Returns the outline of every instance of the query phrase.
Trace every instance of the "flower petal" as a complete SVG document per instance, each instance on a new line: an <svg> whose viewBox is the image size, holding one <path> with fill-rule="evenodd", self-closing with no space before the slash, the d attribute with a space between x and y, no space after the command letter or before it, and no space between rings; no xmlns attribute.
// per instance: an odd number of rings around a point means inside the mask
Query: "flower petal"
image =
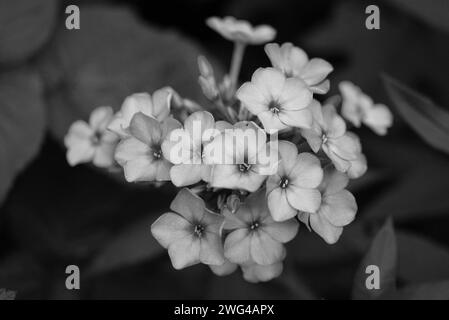
<svg viewBox="0 0 449 320"><path fill-rule="evenodd" d="M317 211L320 206L321 202L321 196L320 192L316 189L305 189L297 186L291 183L287 189L287 199L291 206L298 210L307 212L312 213Z"/></svg>
<svg viewBox="0 0 449 320"><path fill-rule="evenodd" d="M232 273L237 269L238 265L229 261L230 260L225 259L225 262L221 265L209 265L209 266L213 273L219 276L224 276L228 275Z"/></svg>
<svg viewBox="0 0 449 320"><path fill-rule="evenodd" d="M249 232L246 228L244 229L238 229L228 234L225 240L224 245L224 254L226 258L230 261L234 263L241 264L247 262L251 260L250 249L251 242L251 238Z"/></svg>
<svg viewBox="0 0 449 320"><path fill-rule="evenodd" d="M178 164L180 165L175 165L171 168L170 173L170 177L174 185L178 187L191 185L201 181L203 179L206 168L206 165L198 164L200 165L194 164Z"/></svg>
<svg viewBox="0 0 449 320"><path fill-rule="evenodd" d="M242 265L243 276L246 281L254 283L263 282L269 281L281 275L283 270L283 262L278 262L271 265L260 265L256 264Z"/></svg>
<svg viewBox="0 0 449 320"><path fill-rule="evenodd" d="M162 138L162 131L159 122L153 118L146 115L138 111L133 117L130 123L129 129L131 134L136 138L142 142L150 146L153 145L160 145Z"/></svg>
<svg viewBox="0 0 449 320"><path fill-rule="evenodd" d="M285 221L279 222L265 223L263 227L263 231L267 232L273 239L281 243L285 243L290 241L297 235L299 227L299 223L294 219L290 219Z"/></svg>
<svg viewBox="0 0 449 320"><path fill-rule="evenodd" d="M290 172L288 177L291 184L293 184L298 187L307 188L317 188L320 184L323 178L323 171L320 162L318 158L312 154L305 152L299 154L295 165Z"/></svg>
<svg viewBox="0 0 449 320"><path fill-rule="evenodd" d="M285 80L284 85L277 101L281 105L281 109L290 111L295 110L300 110L305 108L309 105L312 100L312 93L306 83L302 79L298 78L289 78Z"/></svg>
<svg viewBox="0 0 449 320"><path fill-rule="evenodd" d="M171 91L167 88L163 88L158 90L157 90L153 93L152 97L153 107L153 115L157 120L161 121L167 118L170 112L170 106L172 95L173 95Z"/></svg>
<svg viewBox="0 0 449 320"><path fill-rule="evenodd" d="M251 256L252 260L258 264L263 265L269 265L277 262L283 259L283 245L279 242L275 240L267 233L262 230L256 232L252 232L250 238L250 248Z"/></svg>
<svg viewBox="0 0 449 320"><path fill-rule="evenodd" d="M258 87L254 84L250 82L246 82L237 90L236 95L237 99L239 99L245 108L247 108L252 114L257 115L261 112L268 110L268 103L267 99L266 94L261 93Z"/></svg>
<svg viewBox="0 0 449 320"><path fill-rule="evenodd" d="M312 113L309 109L305 108L306 109L289 111L290 110L282 110L279 114L279 118L281 122L285 125L305 129L310 129L313 124L313 118Z"/></svg>
<svg viewBox="0 0 449 320"><path fill-rule="evenodd" d="M323 196L323 203L319 211L331 224L338 227L342 227L350 223L354 220L357 210L357 205L354 197L348 190L342 190L334 194Z"/></svg>
<svg viewBox="0 0 449 320"><path fill-rule="evenodd" d="M278 187L272 190L267 196L267 200L270 213L274 220L275 221L284 221L293 218L297 214L297 210L290 205L287 199L286 190Z"/></svg>
<svg viewBox="0 0 449 320"><path fill-rule="evenodd" d="M310 225L313 230L329 244L333 244L337 242L343 231L343 228L334 226L327 221L324 217L318 214L310 214Z"/></svg>
<svg viewBox="0 0 449 320"><path fill-rule="evenodd" d="M194 194L187 188L182 188L178 193L175 198L170 205L170 209L180 214L187 220L192 223L201 221L203 217L205 209L205 204L203 200L198 196Z"/></svg>
<svg viewBox="0 0 449 320"><path fill-rule="evenodd" d="M191 266L200 262L200 252L201 246L199 238L191 234L186 237L175 242L169 245L168 251L173 267L178 270L186 267Z"/></svg>
<svg viewBox="0 0 449 320"><path fill-rule="evenodd" d="M171 244L188 236L191 234L192 225L186 219L179 215L171 212L169 212L160 216L151 226L151 232L154 238L165 248L166 248Z"/></svg>
<svg viewBox="0 0 449 320"><path fill-rule="evenodd" d="M313 58L304 67L301 72L301 77L307 84L312 86L321 82L327 77L329 73L333 71L333 68L331 64L325 60L320 58Z"/></svg>
<svg viewBox="0 0 449 320"><path fill-rule="evenodd" d="M92 129L96 131L102 132L106 130L107 127L111 121L113 117L113 109L110 107L106 106L102 106L95 109L91 114L89 120L89 124Z"/></svg>
<svg viewBox="0 0 449 320"><path fill-rule="evenodd" d="M346 131L346 125L343 119L338 114L335 109L334 105L326 105L322 107L322 112L324 125L324 129L328 138L337 138L342 136Z"/></svg>
<svg viewBox="0 0 449 320"><path fill-rule="evenodd" d="M224 253L221 236L215 233L205 232L203 236L200 239L201 246L200 253L200 261L205 264L210 265L221 265L225 262Z"/></svg>
<svg viewBox="0 0 449 320"><path fill-rule="evenodd" d="M282 72L274 68L268 67L270 68L260 68L255 71L252 76L251 81L259 90L262 93L266 96L271 97L275 99L279 98L284 85L286 79Z"/></svg>

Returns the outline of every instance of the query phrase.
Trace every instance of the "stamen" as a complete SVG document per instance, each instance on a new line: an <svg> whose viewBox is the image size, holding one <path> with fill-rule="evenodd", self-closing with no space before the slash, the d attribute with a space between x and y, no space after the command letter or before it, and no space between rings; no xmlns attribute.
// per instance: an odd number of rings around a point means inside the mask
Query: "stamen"
<svg viewBox="0 0 449 320"><path fill-rule="evenodd" d="M275 114L278 114L280 112L281 108L280 104L279 103L275 101L271 101L268 106L269 110Z"/></svg>
<svg viewBox="0 0 449 320"><path fill-rule="evenodd" d="M280 187L283 189L287 188L287 187L289 183L289 181L287 177L283 177L283 179L282 177L279 183Z"/></svg>
<svg viewBox="0 0 449 320"><path fill-rule="evenodd" d="M194 227L194 232L197 237L201 237L202 236L205 229L205 227L203 225L199 224Z"/></svg>
<svg viewBox="0 0 449 320"><path fill-rule="evenodd" d="M254 221L250 226L250 229L254 231L255 230L259 228L259 223L258 221Z"/></svg>
<svg viewBox="0 0 449 320"><path fill-rule="evenodd" d="M322 138L322 142L323 144L327 142L328 138L326 134L324 133L323 132Z"/></svg>
<svg viewBox="0 0 449 320"><path fill-rule="evenodd" d="M244 173L245 172L249 171L251 167L251 165L244 163L242 164L240 164L238 165L239 171Z"/></svg>

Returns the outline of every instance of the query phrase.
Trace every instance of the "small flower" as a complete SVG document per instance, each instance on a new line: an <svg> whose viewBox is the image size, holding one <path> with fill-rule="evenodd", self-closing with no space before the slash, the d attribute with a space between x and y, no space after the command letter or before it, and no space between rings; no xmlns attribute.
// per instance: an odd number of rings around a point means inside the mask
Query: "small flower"
<svg viewBox="0 0 449 320"><path fill-rule="evenodd" d="M333 71L332 65L328 62L320 58L309 59L306 53L298 47L294 46L290 43L285 43L280 46L275 43L270 43L265 45L265 51L273 66L284 73L288 77L298 77L305 81L313 92L319 94L326 94L329 90L329 80L325 80L329 73Z"/></svg>
<svg viewBox="0 0 449 320"><path fill-rule="evenodd" d="M279 141L278 147L280 156L280 160L277 173L269 177L267 181L267 197L269 210L272 216L275 221L284 221L292 218L297 215L298 210L310 212L316 212L320 205L321 199L320 193L317 189L321 182L323 177L323 171L321 167L320 162L315 156L309 153L302 153L298 154L297 148L294 144L287 141Z"/></svg>
<svg viewBox="0 0 449 320"><path fill-rule="evenodd" d="M217 188L238 189L253 192L259 189L269 174L275 171L277 163L277 155L270 151L270 145L266 143L266 133L253 122L243 121L234 125L233 130L226 131L215 137L213 141L206 146L204 154L206 162L213 165L209 183L213 187Z"/></svg>
<svg viewBox="0 0 449 320"><path fill-rule="evenodd" d="M225 237L224 248L224 253L226 258L230 261L239 264L255 263L261 265L271 265L280 261L285 257L285 249L283 244L293 239L298 231L298 224L296 220L292 219L281 222L277 222L273 220L269 212L264 189L250 195L235 214L230 213L227 209L223 210L226 220L224 228L232 231Z"/></svg>
<svg viewBox="0 0 449 320"><path fill-rule="evenodd" d="M276 35L276 31L271 26L265 25L261 25L253 27L250 23L244 20L238 20L233 17L228 17L223 18L211 17L206 20L207 25L226 39L231 41L254 45L262 44L273 40Z"/></svg>
<svg viewBox="0 0 449 320"><path fill-rule="evenodd" d="M159 121L161 121L168 117L170 110L170 103L172 95L170 88L163 88L154 92L152 96L147 93L136 93L129 96L125 99L121 107L120 111L117 112L109 126L108 129L120 135L120 136L125 137L129 135L129 130L128 130L131 120L135 114L140 112Z"/></svg>
<svg viewBox="0 0 449 320"><path fill-rule="evenodd" d="M214 213L206 208L203 200L191 192L187 189L182 189L177 195L171 204L170 209L175 212L169 212L162 215L152 224L151 231L156 240L165 248L167 248L172 264L175 269L181 269L199 263L210 265L222 266L225 262L221 237L221 232L224 221L224 217Z"/></svg>
<svg viewBox="0 0 449 320"><path fill-rule="evenodd" d="M106 129L110 122L113 116L113 111L111 107L98 107L90 115L89 124L81 120L74 122L71 126L64 140L65 145L68 150L67 155L68 163L72 166L82 163L92 162L96 167L111 167L114 163L114 153L118 140L118 136Z"/></svg>
<svg viewBox="0 0 449 320"><path fill-rule="evenodd" d="M169 169L173 166L168 160L164 158L161 147L162 143L165 138L171 131L181 127L181 124L176 120L172 118L168 118L160 122L140 112L133 116L129 128L130 136L121 141L117 147L115 157L118 163L123 166L125 178L128 182L143 181L170 181Z"/></svg>
<svg viewBox="0 0 449 320"><path fill-rule="evenodd" d="M213 273L219 276L224 276L228 275L232 273L237 269L238 265L229 261L230 260L225 259L225 262L221 265L209 265L209 266Z"/></svg>
<svg viewBox="0 0 449 320"><path fill-rule="evenodd" d="M354 197L349 191L345 189L348 183L348 177L344 174L330 168L326 168L324 178L320 188L322 195L321 205L317 213L303 213L297 217L306 224L310 224L310 228L323 238L329 244L333 244L337 242L343 231L343 227L349 224L354 220L357 210L357 205Z"/></svg>
<svg viewBox="0 0 449 320"><path fill-rule="evenodd" d="M281 130L289 127L310 128L313 122L312 113L307 107L312 100L312 93L305 82L298 78L286 78L282 72L274 68L260 68L254 72L251 81L244 83L237 91L236 96L249 111L258 117L267 132L270 130Z"/></svg>
<svg viewBox="0 0 449 320"><path fill-rule="evenodd" d="M317 153L321 147L338 170L342 172L347 172L351 166L351 162L357 160L361 152L361 145L359 139L355 134L346 131L346 125L343 119L337 113L333 105L326 105L322 107L315 99L309 107L312 111L314 116L314 121L313 128L309 130L302 130L301 133L306 139L313 151Z"/></svg>
<svg viewBox="0 0 449 320"><path fill-rule="evenodd" d="M249 282L253 283L266 282L271 280L281 275L283 269L283 265L282 261L281 261L268 265L261 265L253 263L247 264L242 265L241 267L243 274L244 279Z"/></svg>
<svg viewBox="0 0 449 320"><path fill-rule="evenodd" d="M197 111L190 115L184 122L184 127L172 131L167 137L162 145L163 155L174 164L170 171L170 176L174 185L178 186L185 186L194 184L202 180L209 181L211 167L203 162L203 150L207 144L211 141L214 135L220 133L216 126L225 125L225 121L220 121L216 123L212 115L206 111Z"/></svg>
<svg viewBox="0 0 449 320"><path fill-rule="evenodd" d="M360 88L348 81L344 81L339 84L339 88L343 98L342 107L342 115L355 126L358 127L363 123L374 131L377 135L385 135L389 127L391 127L393 120L393 116L388 107L382 104L375 104L371 98L362 92Z"/></svg>

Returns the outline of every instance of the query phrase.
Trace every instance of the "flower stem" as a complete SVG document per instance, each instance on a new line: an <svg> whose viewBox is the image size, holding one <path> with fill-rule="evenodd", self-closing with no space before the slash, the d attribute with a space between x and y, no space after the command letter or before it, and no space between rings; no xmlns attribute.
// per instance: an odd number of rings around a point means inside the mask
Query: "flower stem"
<svg viewBox="0 0 449 320"><path fill-rule="evenodd" d="M239 75L243 58L244 53L246 46L246 44L241 42L235 42L234 44L234 48L232 58L230 70L230 82L231 80L230 88L232 95L234 94L236 89Z"/></svg>

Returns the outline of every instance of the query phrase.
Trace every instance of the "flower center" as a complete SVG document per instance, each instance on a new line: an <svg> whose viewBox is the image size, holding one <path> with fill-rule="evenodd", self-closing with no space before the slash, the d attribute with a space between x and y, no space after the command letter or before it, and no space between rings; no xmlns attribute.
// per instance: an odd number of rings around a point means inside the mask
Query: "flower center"
<svg viewBox="0 0 449 320"><path fill-rule="evenodd" d="M157 149L153 151L153 154L154 158L159 159L162 157L162 151L161 149Z"/></svg>
<svg viewBox="0 0 449 320"><path fill-rule="evenodd" d="M244 163L243 164L239 164L238 167L239 171L243 173L248 172L250 170L251 166L251 165Z"/></svg>
<svg viewBox="0 0 449 320"><path fill-rule="evenodd" d="M324 133L323 132L322 139L322 143L325 144L328 140L328 138L326 134Z"/></svg>
<svg viewBox="0 0 449 320"><path fill-rule="evenodd" d="M203 225L199 224L196 224L194 228L194 232L197 237L201 237L203 234L205 230L205 227Z"/></svg>
<svg viewBox="0 0 449 320"><path fill-rule="evenodd" d="M287 188L287 187L289 183L289 181L287 177L282 177L279 183L279 186L283 189Z"/></svg>
<svg viewBox="0 0 449 320"><path fill-rule="evenodd" d="M269 109L272 113L277 114L280 112L281 108L280 104L276 101L274 101L274 100L270 102L268 106Z"/></svg>
<svg viewBox="0 0 449 320"><path fill-rule="evenodd" d="M260 225L258 221L253 221L251 225L250 226L250 230L254 231L258 229Z"/></svg>
<svg viewBox="0 0 449 320"><path fill-rule="evenodd" d="M96 131L91 137L91 141L92 145L97 146L100 144L102 135L100 132Z"/></svg>

